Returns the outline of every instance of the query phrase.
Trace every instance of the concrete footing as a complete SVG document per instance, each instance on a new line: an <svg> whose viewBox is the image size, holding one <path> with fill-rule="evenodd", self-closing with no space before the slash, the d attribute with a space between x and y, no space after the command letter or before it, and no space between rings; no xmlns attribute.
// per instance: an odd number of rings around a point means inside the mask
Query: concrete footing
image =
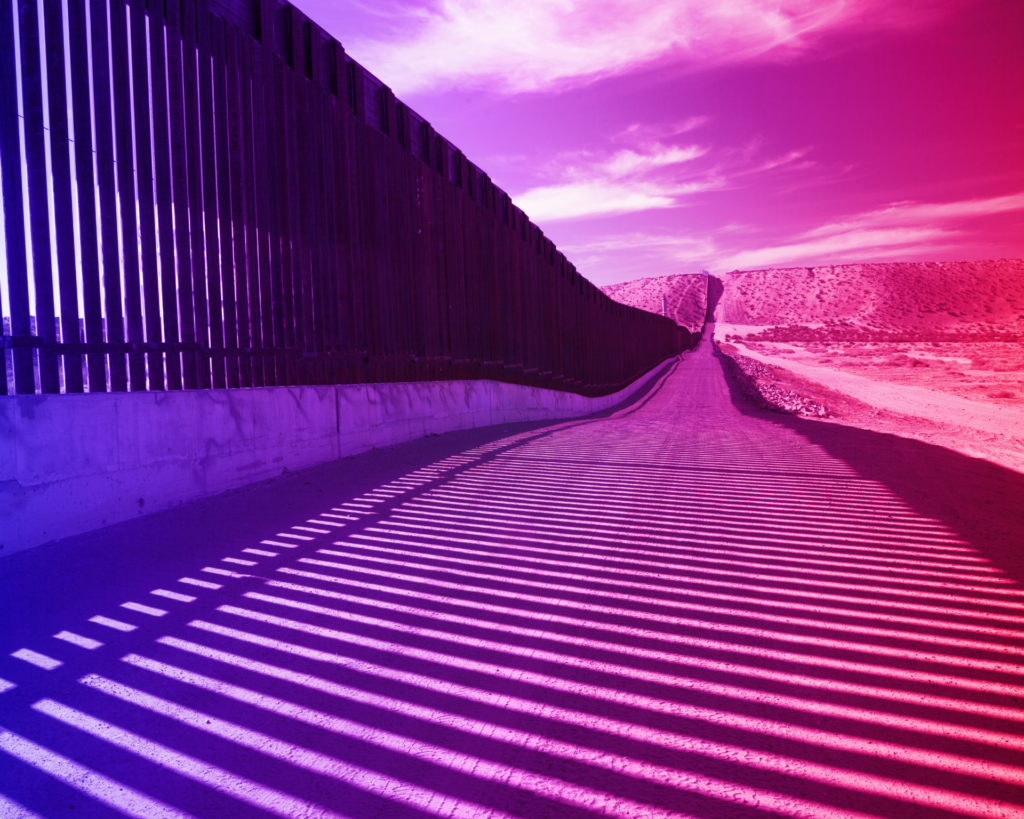
<svg viewBox="0 0 1024 819"><path fill-rule="evenodd" d="M280 475L283 471L297 469L434 434L511 422L554 420L582 416L612 407L628 398L664 369L660 366L620 392L599 398L487 380L153 392L12 396L0 397L0 556Z"/></svg>

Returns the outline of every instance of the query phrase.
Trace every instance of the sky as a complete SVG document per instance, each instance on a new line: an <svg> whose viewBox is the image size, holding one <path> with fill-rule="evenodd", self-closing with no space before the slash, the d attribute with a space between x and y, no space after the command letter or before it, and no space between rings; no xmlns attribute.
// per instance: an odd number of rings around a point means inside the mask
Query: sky
<svg viewBox="0 0 1024 819"><path fill-rule="evenodd" d="M667 274L880 261L928 261L1024 257L1024 19L1019 0L652 0L500 0L301 0L297 5L491 177L592 282L600 285Z"/></svg>

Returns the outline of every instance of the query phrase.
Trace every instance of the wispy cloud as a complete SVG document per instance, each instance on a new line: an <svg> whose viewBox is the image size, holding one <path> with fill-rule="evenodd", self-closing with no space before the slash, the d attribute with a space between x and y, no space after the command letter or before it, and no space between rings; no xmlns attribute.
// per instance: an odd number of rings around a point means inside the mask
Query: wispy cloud
<svg viewBox="0 0 1024 819"><path fill-rule="evenodd" d="M696 146L689 146L685 148L656 146L654 150L646 152L640 152L630 149L620 150L599 166L610 175L616 177L622 177L670 165L678 164L695 159L706 153L707 149Z"/></svg>
<svg viewBox="0 0 1024 819"><path fill-rule="evenodd" d="M804 263L823 264L891 258L896 254L902 255L915 254L923 256L953 248L963 243L972 233L965 224L968 220L1018 210L1024 210L1024 193L1006 196L941 203L900 202L852 216L846 219L822 225L797 235L788 243L733 252L719 259L718 269L751 269L769 266Z"/></svg>
<svg viewBox="0 0 1024 819"><path fill-rule="evenodd" d="M676 207L676 191L666 186L633 181L621 182L603 179L584 182L572 182L556 185L536 187L517 197L516 202L534 221L551 221L568 218L608 215Z"/></svg>
<svg viewBox="0 0 1024 819"><path fill-rule="evenodd" d="M957 233L937 227L902 227L878 229L859 229L790 244L739 251L719 261L719 269L752 269L780 265L791 265L800 263L827 264L851 261L863 261L890 256L897 250L904 251L911 249L929 253L941 245L948 245Z"/></svg>
<svg viewBox="0 0 1024 819"><path fill-rule="evenodd" d="M502 0L441 0L433 5L405 4L388 37L346 41L355 57L366 62L400 93L472 86L503 92L536 91L625 72L662 58L705 65L751 60L771 52L801 50L823 33L870 20L875 25L899 25L919 0L905 0L900 18L880 12L886 4L876 0L662 0L638 3L633 0L527 0L511 3Z"/></svg>
<svg viewBox="0 0 1024 819"><path fill-rule="evenodd" d="M516 203L534 220L545 221L591 216L598 216L677 207L681 197L716 187L719 183L714 180L680 179L677 168L704 155L708 150L699 146L673 146L655 142L607 152L586 152L560 156L550 164L555 182L534 187L514 197Z"/></svg>
<svg viewBox="0 0 1024 819"><path fill-rule="evenodd" d="M806 158L812 148L796 150L763 160L757 156L758 146L753 145L741 150L717 149L712 157L708 146L666 144L659 139L647 141L652 129L631 127L611 138L612 142L630 146L602 152L590 151L560 154L549 161L541 172L545 182L514 196L516 202L533 220L548 221L680 207L688 205L687 198L699 193L749 185L752 176L790 174L816 168L816 163ZM697 117L683 129L660 129L671 138L707 122L705 117ZM707 156L710 161L693 162Z"/></svg>
<svg viewBox="0 0 1024 819"><path fill-rule="evenodd" d="M672 273L693 273L706 266L718 256L718 248L713 237L634 231L606 236L596 240L565 244L562 248L585 274L605 283L624 281L639 277L666 275Z"/></svg>
<svg viewBox="0 0 1024 819"><path fill-rule="evenodd" d="M599 277L616 282L639 276L662 275L678 272L693 272L702 267L721 272L801 265L822 265L843 263L938 258L974 247L979 232L972 221L983 217L1024 210L1024 193L1006 196L941 203L901 202L874 209L800 232L786 241L765 246L750 246L755 229L730 224L701 235L636 231L606 235L591 241L580 241L561 248L581 267L597 269Z"/></svg>
<svg viewBox="0 0 1024 819"><path fill-rule="evenodd" d="M656 251L664 255L678 256L681 260L693 257L704 258L710 253L714 253L717 249L712 239L677 235L651 234L640 232L632 232L607 237L600 240L569 245L563 248L566 252L583 253L603 253L623 251L633 252Z"/></svg>
<svg viewBox="0 0 1024 819"><path fill-rule="evenodd" d="M897 202L853 217L847 220L827 224L808 232L806 236L830 236L868 228L943 223L963 219L986 216L1014 210L1024 209L1024 193L983 199L975 199L944 203Z"/></svg>

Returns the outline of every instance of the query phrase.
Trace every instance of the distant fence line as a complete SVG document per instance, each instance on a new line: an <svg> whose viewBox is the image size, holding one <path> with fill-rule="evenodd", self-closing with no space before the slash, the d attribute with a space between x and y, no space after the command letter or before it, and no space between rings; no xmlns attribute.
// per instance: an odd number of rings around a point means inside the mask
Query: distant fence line
<svg viewBox="0 0 1024 819"><path fill-rule="evenodd" d="M693 341L670 320L613 302L583 277L492 181L295 7L275 1L127 0L17 0L0 0L0 152L7 273L2 392L30 393L181 389L475 378L492 378L595 395L611 393Z"/></svg>

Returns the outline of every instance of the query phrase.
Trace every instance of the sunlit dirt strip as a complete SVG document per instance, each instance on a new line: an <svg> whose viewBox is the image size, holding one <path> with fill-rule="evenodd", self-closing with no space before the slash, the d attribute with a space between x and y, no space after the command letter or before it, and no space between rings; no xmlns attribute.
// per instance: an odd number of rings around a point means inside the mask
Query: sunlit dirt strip
<svg viewBox="0 0 1024 819"><path fill-rule="evenodd" d="M137 819L196 819L190 814L176 809L162 802L137 791L65 756L57 754L13 732L0 729L0 749L20 760L86 793L98 801ZM3 812L4 819L20 819L18 814ZM0 810L5 810L4 799L0 796ZM38 816L26 811L25 818Z"/></svg>
<svg viewBox="0 0 1024 819"><path fill-rule="evenodd" d="M811 480L833 478L860 478L858 474L847 466L828 459L823 450L802 458L784 457L785 453L767 451L755 453L753 458L748 450L729 449L716 440L716 453L727 457L730 450L736 454L735 463L723 462L722 458L703 464L688 460L685 450L670 456L662 454L653 455L647 450L622 448L620 439L599 430L583 440L576 435L571 452L558 445L546 445L533 441L519 453L525 459L543 459L552 455L556 456L564 463L584 463L595 468L622 468L626 471L637 469L657 469L714 470L723 475L739 475L755 470L760 477L793 476L805 477ZM615 446L602 449L586 445L602 438L611 442Z"/></svg>
<svg viewBox="0 0 1024 819"><path fill-rule="evenodd" d="M404 502L397 509L427 513L481 515L536 525L569 524L589 530L591 526L610 528L627 536L635 531L643 534L676 536L678 525L711 520L710 527L716 527L719 521L734 522L739 513L715 513L703 505L693 507L680 503L673 515L653 513L645 509L642 526L638 524L635 505L597 504L589 508L586 504L556 505L534 497L504 500L502 494L491 489L486 490L486 498L474 499L472 491L460 489L461 483L456 481L443 490L432 490L421 496ZM887 554L913 556L924 564L954 562L968 570L984 563L970 550L964 549L957 540L929 538L914 533L900 534L891 541L884 540L876 530L885 531L885 525L869 520L850 524L850 529L860 533L875 532L874 538L861 538L861 542L837 542L833 545L841 554L870 556ZM772 541L774 546L762 546L760 542L746 543L751 538L737 538L736 547L777 549L781 550L822 549L821 540ZM806 537L808 528L814 530L814 520L802 521L788 527L777 527L790 534ZM751 513L749 521L760 519L757 514ZM949 546L935 546L940 542L948 542Z"/></svg>
<svg viewBox="0 0 1024 819"><path fill-rule="evenodd" d="M366 529L411 537L422 536L423 542L409 541L419 547L411 550L383 548L374 544L370 536L353 536L352 541L335 541L333 545L352 550L354 554L366 554L371 560L375 554L392 552L413 557L424 567L431 566L436 570L446 570L450 564L481 568L489 566L507 573L509 577L543 573L542 569L561 568L579 582L578 574L589 570L591 582L601 583L625 569L636 575L662 579L669 577L691 580L673 567L673 574L636 571L636 564L623 566L616 560L610 566L602 566L594 556L583 562L583 555L556 548L544 548L520 544L487 543L498 548L490 550L468 548L470 544L452 547L450 540L424 533L421 526L387 531L383 526ZM902 618L907 622L931 625L947 630L965 630L995 634L1018 640L1024 639L1024 631L959 625L948 621L930 621L918 618ZM736 595L715 594L701 591L703 597L789 609L790 601L762 601ZM811 607L794 604L793 609L862 617L878 615L855 609L837 609L818 606ZM985 618L989 612L975 610L943 609L945 615ZM653 584L644 587L671 595L672 589L662 585ZM674 607L680 605L665 598L660 605ZM565 554L568 559L561 560L542 556ZM325 554L331 554L331 550L318 550ZM785 622L795 621L787 616ZM692 606L689 600L684 608ZM731 584L719 584L727 588Z"/></svg>
<svg viewBox="0 0 1024 819"><path fill-rule="evenodd" d="M515 456L503 455L493 462L473 467L456 479L459 484L470 486L487 485L510 497L538 496L548 500L560 494L558 482L572 479L575 492L583 503L593 506L595 494L614 508L635 499L635 493L647 493L657 487L660 496L651 499L650 510L658 514L678 514L678 506L709 499L720 501L721 496L710 491L703 483L688 476L655 474L641 481L609 471L604 478L593 477L595 470L588 470L587 475L580 476L551 463L537 462L527 466L520 464ZM807 519L807 508L826 508L840 519L877 518L880 511L895 513L899 518L886 522L894 527L948 534L941 525L924 519L915 519L912 513L885 493L859 501L846 485L835 486L835 481L820 493L808 494L804 485L795 481L785 497L774 497L769 504L764 492L777 492L780 481L766 482L760 490L749 481L723 486L754 510L770 509L784 518Z"/></svg>
<svg viewBox="0 0 1024 819"><path fill-rule="evenodd" d="M298 816L314 819L342 819L344 815L327 809L312 802L294 797L261 784L113 725L51 699L43 699L31 706L35 710L156 764L225 794L288 819Z"/></svg>
<svg viewBox="0 0 1024 819"><path fill-rule="evenodd" d="M673 687L698 687L701 692L803 712L834 716L890 727L1024 751L1024 736L981 729L824 702L729 684L721 684L702 679L699 684L679 678L640 672L641 678L664 684L668 679ZM526 617L516 610L505 607L476 603L474 609L537 620L536 627L526 628L446 612L443 619L448 623L461 623L481 629L499 630L503 633L540 638L551 643L561 643L574 648L581 647L594 648L621 656L626 647L622 644L591 638L567 638L544 628L548 623L565 622L570 618L551 617L546 619ZM376 603L365 595L351 594L271 580L273 587L382 609L386 612L399 612L416 616L437 618L438 612L413 606ZM753 672L735 664L691 659L684 655L629 647L630 657L646 657L679 667L720 671L736 676L743 671ZM814 678L768 672L755 675L763 680L772 677L791 683L803 683ZM451 599L438 596L407 593L409 597L451 604ZM614 664L596 664L588 661L586 667L619 673ZM817 689L832 688L831 681L814 680ZM1016 711L1016 719L1024 722L1024 711ZM1015 770L1014 778L1024 776L1024 770ZM638 637L648 636L641 632L633 632ZM266 599L252 593L253 599ZM565 665L573 665L576 661L571 660Z"/></svg>
<svg viewBox="0 0 1024 819"><path fill-rule="evenodd" d="M780 643L788 643L842 650L854 653L877 655L1019 676L1024 675L1024 664L973 659L957 656L805 635L794 635L783 632L681 617L672 619L676 625L697 628L708 631L756 637L767 636ZM555 578L567 577L566 585L529 578L530 585L537 588L546 588L564 593L571 590L570 583L578 585L587 579L568 573L534 571L532 574ZM509 582L509 576L493 571L474 571L433 566L425 563L421 568L430 569L471 577L485 577ZM648 604L660 604L659 598L602 590L601 596L626 602L633 600ZM300 558L298 562L342 570L349 568L344 564L312 558ZM640 583L611 585L629 585L638 591L663 592L663 588ZM396 545L416 546L415 542L382 538L378 541ZM422 557L414 552L395 550L407 556ZM584 593L593 591L581 586L579 590ZM379 559L384 564L395 562ZM1005 651L1003 646L994 650ZM364 560L379 560L363 557ZM481 569L478 564L469 564Z"/></svg>
<svg viewBox="0 0 1024 819"><path fill-rule="evenodd" d="M816 536L814 528L802 523L800 527L767 525L764 531L752 535L747 528L703 521L704 508L698 508L684 518L671 522L679 527L667 530L677 536L688 534L707 536L713 534L729 539L726 543L733 545L757 545L768 543L789 546L821 547L824 540L832 541L837 548L844 549L860 548L881 551L881 547L905 548L912 545L922 550L930 548L947 559L959 542L913 535L872 536L845 534L836 534L826 538ZM587 505L581 503L573 506L570 512L568 507L531 501L529 505L514 501L505 501L495 498L473 500L473 493L437 491L408 504L410 508L434 509L454 512L469 511L480 513L521 515L525 507L533 509L541 522L551 519L578 523L578 531L587 532L590 520L595 516L605 517L609 505L596 505L585 513L579 511ZM629 521L635 521L636 506L625 506L618 521L628 535L630 531ZM659 528L651 527L653 541L671 539L673 534L659 537ZM950 547L935 545L946 542L952 543ZM727 522L734 523L736 519L734 515ZM615 516L608 515L609 521L615 521Z"/></svg>
<svg viewBox="0 0 1024 819"><path fill-rule="evenodd" d="M846 633L904 640L917 643L927 643L954 648L975 649L997 653L1021 654L1021 646L971 640L951 635L941 636L874 626L832 622L791 616L773 615L748 610L708 605L688 600L684 603L676 603L671 606L681 614L670 618L643 616L637 618L662 623L663 627L672 626L691 626L699 622L680 615L686 614L691 616L699 612L711 614L727 615L774 624L812 627L820 631ZM432 557L451 561L450 557L439 555L419 555L422 559L428 560ZM323 548L320 553L338 556L350 555ZM434 566L424 563L424 567L443 571L449 567L440 565ZM636 588L650 591L658 588L638 584ZM1007 635L1019 641L1023 635L1007 632ZM762 630L758 632L770 636L778 636L776 632ZM636 598L641 602L651 603L655 598L642 598ZM314 563L315 558L304 558L302 562ZM933 660L940 662L943 655L935 655ZM357 550L350 556L361 558ZM862 645L851 642L851 646Z"/></svg>
<svg viewBox="0 0 1024 819"><path fill-rule="evenodd" d="M531 443L520 449L496 455L493 460L473 465L463 475L479 480L491 480L506 484L522 479L528 487L541 487L552 481L574 476L573 486L587 493L598 491L627 498L657 485L665 486L666 495L654 500L656 508L664 508L666 499L684 500L688 490L698 491L698 497L709 492L706 478L708 472L715 471L715 485L734 490L745 499L758 500L766 490L777 489L780 484L791 485L793 493L778 499L781 507L799 513L801 504L825 504L844 514L883 509L911 517L905 505L884 488L855 474L821 477L783 473L776 475L767 474L763 464L753 464L745 470L735 464L719 468L697 460L683 461L677 466L665 466L636 461L627 472L617 466L566 456L567 452L554 452L549 456L531 457ZM937 524L923 518L914 524L926 528ZM602 478L617 477L615 485L602 484ZM717 455L716 464L728 456Z"/></svg>
<svg viewBox="0 0 1024 819"><path fill-rule="evenodd" d="M830 607L797 603L790 600L781 601L701 590L698 596L703 599L756 605L760 607L783 609L787 611L810 612L822 615L860 619L871 618L872 623L877 623L878 614L862 609ZM499 557L525 561L551 562L566 566L568 561L542 560L534 556L541 554L559 554L561 550L540 548L518 544L507 546L501 551L482 551L453 547L446 544L444 548L435 543L422 543L419 554L425 558L447 559L450 554L477 554L494 560ZM1024 631L998 628L974 623L967 625L949 621L903 616L886 612L886 622L920 626L954 632L962 631L1024 641ZM943 609L944 614L961 617L987 618L988 612ZM366 549L376 551L375 547L360 543L334 542L335 546L343 545L353 550ZM698 593L690 589L686 591L689 598L684 608L691 609L698 605L691 598ZM791 616L780 617L779 622L794 623L803 622L800 618ZM682 604L666 600L660 605L675 608ZM777 616L758 612L756 616L771 619ZM387 521L397 526L401 522L393 519L401 516L394 515ZM594 566L595 557L589 555L591 562L580 567ZM568 557L580 558L580 554L566 551ZM857 628L844 622L838 626ZM747 610L722 610L740 613ZM1024 616L1017 621L1024 623ZM513 548L517 553L509 554ZM615 564L621 562L615 557ZM481 559L480 563L490 562ZM654 561L647 565L656 565Z"/></svg>
<svg viewBox="0 0 1024 819"><path fill-rule="evenodd" d="M802 541L798 536L813 537L819 530L809 522L787 525L770 522L766 514L758 523L764 530L760 537L753 538L745 528L735 526L736 516L716 515L702 505L686 515L663 516L664 521L673 524L672 532L696 532L708 530L735 538L739 541L754 539L758 542L780 543L796 545L821 546L821 537ZM963 542L949 537L931 537L913 533L885 533L872 537L867 536L860 527L856 530L859 534L836 531L819 522L822 533L829 533L840 547L860 545L905 547L910 543L921 548L927 548L930 543L934 550L945 552L948 547L936 544L948 544L950 550ZM496 512L523 511L524 500L502 500L493 487L483 490L489 499L483 502L468 490L459 491L456 484L453 488L438 489L424 495L418 502L479 511L492 510ZM586 528L587 518L580 510L588 510L590 515L598 514L603 517L616 506L621 506L621 522L635 521L636 504L588 503L582 502L569 507L564 503L556 504L531 497L528 505L540 515L564 515L563 520L571 520L575 515ZM759 516L752 514L750 518L752 522ZM608 520L615 520L615 516L608 514ZM786 539L778 539L782 535L787 535Z"/></svg>
<svg viewBox="0 0 1024 819"><path fill-rule="evenodd" d="M486 723L459 714L426 707L414 702L382 696L366 690L348 687L320 678L175 638L164 637L159 642L194 654L319 691L340 699L365 703L421 720L441 722L456 730L482 735L526 749L543 749L543 753L629 775L637 775L674 787L681 787L732 802L768 808L784 815L854 818L863 814L772 792L764 789L745 787L681 770L638 761L496 724ZM404 672L252 635L247 639L244 632L228 630L220 633L312 659L334 663L341 662L362 672L419 687L436 687L439 681L409 672ZM238 688L207 678L130 654L125 661L172 677L197 684L228 696L236 696ZM463 685L449 684L446 693L491 704L530 712L530 703L518 700L509 703L505 696ZM507 779L506 784L517 787L535 786L547 778L528 772L523 776ZM362 738L374 741L374 727L356 725ZM665 813L645 804L640 806L639 816L655 816ZM406 752L415 752L414 742L403 737ZM627 807L616 797L612 797L614 807ZM607 808L602 812L613 814L618 812ZM308 713L298 717L305 720L311 717ZM559 788L569 784L559 780Z"/></svg>
<svg viewBox="0 0 1024 819"><path fill-rule="evenodd" d="M986 778L1017 784L1024 784L1024 769L935 751L925 752L906 746L874 740L867 742L856 737L802 727L763 718L752 719L739 714L698 706L680 704L652 706L648 697L642 707L710 723L783 738L798 739L812 745L857 753L868 753L882 758L910 763L954 773ZM531 658L619 677L641 679L672 688L691 688L695 685L682 685L677 675L643 670L625 664L589 659L583 660L564 653L535 648L530 651ZM453 638L446 632L420 627L413 628L393 620L354 615L332 608L259 593L247 593L249 598L331 617L449 641ZM509 669L516 653L498 640L460 635L458 642L462 645L488 649L509 656ZM602 687L581 686L576 691L584 695L593 691L603 699L615 700L614 690ZM531 637L549 637L544 632L507 626L501 632ZM547 675L535 675L545 687L558 689L572 684ZM699 682L700 691L733 692L733 686ZM393 606L389 610L430 617L431 611L414 607ZM481 620L450 615L444 621L481 627ZM568 645L587 646L589 641L557 640ZM1020 744L1007 735L1002 735L1000 745ZM533 672L525 672L522 679L534 678ZM800 700L790 698L798 709L802 705ZM501 635L491 627L490 632L496 637ZM393 642L391 650L396 651L399 644Z"/></svg>
<svg viewBox="0 0 1024 819"><path fill-rule="evenodd" d="M771 773L794 776L855 791L901 800L915 805L955 811L965 815L986 818L1024 817L1024 807L1014 808L1002 802L968 794L936 788L760 751L753 753L742 747L656 729L650 727L603 718L597 722L599 730L633 740L726 761L742 760L745 766ZM249 619L351 644L377 647L383 650L494 675L496 666L384 642L230 606L223 606L219 610ZM666 710L669 704L650 698L592 686L570 685L559 679L524 671L513 665L501 670L515 674L517 680L624 704L644 709L676 714ZM543 715L571 724L595 727L595 715L547 705ZM241 637L213 624L194 621L194 625L229 636ZM536 710L536 704L525 700L521 707ZM260 640L259 644L274 648L269 640ZM512 698L508 698L506 707L512 708Z"/></svg>
<svg viewBox="0 0 1024 819"><path fill-rule="evenodd" d="M649 510L656 516L678 518L680 508L709 500L720 503L720 497L699 482L683 479L676 475L661 475L634 486L622 486L610 472L604 479L588 479L549 465L537 464L530 469L510 469L497 472L494 464L472 467L452 483L429 489L428 495L446 491L457 485L473 488L487 488L510 500L535 498L552 505L565 490L558 491L557 481L572 480L573 494L584 508L603 505L612 510L635 503L636 495L658 491L659 497L651 500ZM943 534L946 540L956 540L938 524L925 520L914 520L902 504L889 501L886 496L859 501L847 494L848 486L833 486L827 494L802 497L797 485L783 497L770 497L769 493L777 493L781 482L767 484L759 491L747 483L724 487L760 516L773 515L764 519L771 521L776 515L784 520L805 520L809 509L827 510L840 521L872 519L885 512L893 514L892 527L918 532Z"/></svg>
<svg viewBox="0 0 1024 819"><path fill-rule="evenodd" d="M758 659L769 659L809 666L814 666L842 671L857 671L876 676L900 679L913 682L934 684L949 688L961 688L967 690L1002 694L1015 697L1024 697L1024 686L1015 686L944 674L925 672L850 660L838 660L834 658L708 639L681 636L676 639L677 644L699 648L726 651L732 654L746 655ZM633 616L633 610L588 603L586 610L599 610L605 613ZM415 574L385 572L381 571L368 576L373 578L386 577L423 582L423 577ZM522 593L508 594L512 599L550 604L551 598ZM321 578L325 576L282 568L281 570L314 578ZM481 585L481 590L494 594L490 588ZM455 588L463 588L470 583L463 583ZM664 640L664 633L658 633L660 638ZM380 561L386 563L397 563L397 561Z"/></svg>
<svg viewBox="0 0 1024 819"><path fill-rule="evenodd" d="M901 575L895 579L918 583L918 575L978 583L1013 583L1011 578L986 571L989 576L953 573L940 566L938 571L927 571L922 568L905 568L901 565L877 567L811 558L802 561L794 557L771 554L757 554L754 548L744 546L736 549L680 545L674 550L678 555L674 563L655 560L641 561L624 557L615 559L620 567L640 570L642 566L650 573L671 577L673 573L682 574L689 566L689 562L724 562L730 565L751 565L741 558L758 561L752 565L767 569L776 568L783 571L803 571L804 564L817 568L832 566L841 568L825 572L831 576L874 580L887 579L885 575ZM557 536L564 538L560 541L542 541L563 548L550 550L568 555L572 547L588 546L597 527L592 527L588 532L574 536L572 527L531 525L517 525L517 535L505 534L496 526L484 526L471 523L455 526L448 521L434 521L424 515L416 516L395 512L372 531L386 531L397 534L402 531L384 528L390 526L425 532L440 533L430 536L465 535L494 537L493 546L500 547L503 540L519 541L519 534ZM876 571L870 574L842 570L856 567L864 571ZM597 559L591 556L589 565L600 571ZM615 531L608 527L601 532ZM577 554L577 560L585 555ZM529 542L538 542L534 537Z"/></svg>
<svg viewBox="0 0 1024 819"><path fill-rule="evenodd" d="M0 793L0 815L8 819L44 819L38 814L28 810L18 803Z"/></svg>
<svg viewBox="0 0 1024 819"><path fill-rule="evenodd" d="M553 453L550 457L531 457L523 450L495 454L492 460L468 466L460 476L500 483L514 489L520 480L529 491L543 488L553 482L573 476L573 487L588 495L596 492L626 500L659 485L665 488L665 496L651 499L656 510L664 510L673 501L684 502L691 492L696 499L705 498L720 488L735 492L745 501L765 503L781 485L791 488L792 492L772 499L783 512L799 515L803 506L830 507L838 514L856 516L880 510L896 514L899 522L925 529L940 527L936 521L926 518L916 520L904 503L882 486L859 476L821 477L784 473L769 475L763 465L752 465L747 469L717 468L715 464L724 456L716 456L716 461L709 463L695 459L677 467L667 467L638 463L629 471ZM610 484L606 481L614 476L621 478Z"/></svg>
<svg viewBox="0 0 1024 819"><path fill-rule="evenodd" d="M891 565L915 565L983 574L998 574L1000 570L984 563L980 558L958 558L959 562L943 562L955 559L950 557L938 558L907 550L866 548L857 546L837 547L833 550L776 546L743 543L732 545L726 552L755 557L765 556L782 560L795 560L806 555L814 563L856 566L883 569ZM409 501L397 507L390 513L387 522L396 525L398 520L406 520L450 525L455 522L464 527L504 531L513 523L519 531L533 533L577 533L579 522L569 517L548 517L534 515L490 512L457 513L441 510L432 505ZM659 552L625 547L629 533L641 528L635 525L623 527L619 523L595 521L592 516L588 521L589 531L621 532L626 539L618 548L604 547L609 553L595 557L611 558L618 551L617 559L625 563L643 556L657 557L666 562L649 561L649 565L660 565L670 569L676 564L667 562L670 554L666 545ZM706 551L690 544L675 542L671 547L673 552ZM642 531L657 531L644 527ZM587 543L588 551L593 544ZM831 561L822 558L832 557Z"/></svg>
<svg viewBox="0 0 1024 819"><path fill-rule="evenodd" d="M207 732L300 768L343 781L350 785L384 796L396 802L409 804L435 814L456 817L475 817L484 812L496 819L511 819L508 815L462 799L447 809L439 807L449 801L445 795L404 781L396 780L371 770L296 745L124 685L97 675L88 675L80 681L85 685L177 721L194 729ZM295 718L298 712L307 710L284 701L221 682L219 691L256 706ZM355 723L325 714L319 714L318 725L342 734ZM326 816L337 815L315 805L300 813L301 805L282 800L282 809L274 810L284 816L308 815L317 808ZM398 736L389 737L386 731L376 730L372 735L378 744L386 744L407 753L409 749ZM186 671L176 677L183 682L198 682L199 674L189 679ZM268 799L254 804L267 808L279 799Z"/></svg>
<svg viewBox="0 0 1024 819"><path fill-rule="evenodd" d="M860 683L852 683L825 677L814 677L794 672L783 672L755 666L743 665L735 661L724 662L700 658L687 653L665 655L678 667L720 671L735 677L748 677L750 683L762 680L778 681L813 689L819 689L893 702L912 703L955 713L970 713L1000 720L1024 722L1024 710L978 703L917 692L912 693ZM483 603L478 600L463 601L450 596L436 595L422 589L411 590L340 578L282 567L281 571L305 578L345 586L349 592L340 594L365 604L371 592L382 592L394 596L407 596L420 601L433 601L449 605L472 606L474 610L513 615L523 620L537 619L539 623L538 632L547 637L547 632L540 632L540 628L550 623L561 623L579 627L583 618L566 615L545 614L544 618L532 616L520 608ZM665 638L667 633L617 627L603 622L596 625L588 622L591 628L629 637L643 637L662 642L681 642ZM909 718L917 725L930 726L919 730L944 734L953 728L963 729L959 724ZM334 594L329 590L280 581L269 581L268 585L325 596ZM982 731L976 734L979 742L1010 736L1015 743L1018 736ZM464 592L462 585L438 582L429 585ZM503 593L494 595L506 597L515 603L523 599L518 595ZM815 701L814 708L829 708L825 704ZM622 651L622 644L611 643L617 650ZM752 695L761 695L755 688Z"/></svg>
<svg viewBox="0 0 1024 819"><path fill-rule="evenodd" d="M757 580L773 584L779 593L787 594L797 592L810 581L822 588L864 592L868 591L881 595L889 595L884 601L887 605L891 598L910 598L920 598L924 601L945 601L978 606L983 605L993 608L1019 609L1020 605L1010 600L1000 600L988 598L968 597L929 590L903 589L897 587L857 585L848 583L828 582L819 578L805 578L725 570L717 570L713 567L694 566L689 568L692 573L700 573L702 579L715 580L719 578ZM351 538L363 541L387 544L420 546L420 543L362 534L353 534ZM505 544L469 538L447 539L474 545L491 545L499 547ZM565 545L564 541L550 540L535 538L521 538L528 542L537 542L547 545ZM990 589L955 586L959 590L986 593ZM697 578L687 577L687 582L696 582ZM917 605L911 601L904 600L905 605ZM407 537L413 533L401 532ZM949 588L950 584L946 584L943 588Z"/></svg>
<svg viewBox="0 0 1024 819"><path fill-rule="evenodd" d="M942 569L973 573L982 581L989 580L984 575L1000 576L1001 572L967 561L960 564L948 562L954 558L910 551L905 548L891 548L892 557L884 558L878 556L889 549L876 546L868 547L843 543L829 544L833 550L826 551L820 538L801 547L801 541L768 539L769 545L760 539L725 536L712 541L708 537L680 538L667 529L589 520L583 515L578 522L570 516L525 515L523 506L516 507L517 513L491 507L487 509L474 508L469 504L428 501L406 502L392 511L389 521L403 518L444 523L454 520L461 526L507 530L510 526L527 533L557 534L566 538L564 548L598 548L597 556L601 557L618 552L624 562L632 559L634 552L638 557L648 555L668 561L664 566L683 565L690 552L733 555L754 559L788 561L807 554L812 565L823 565L821 558L831 553L833 564L843 565L847 562L864 570L882 570L894 565ZM715 544L718 548L705 548L706 543ZM605 535L616 535L618 540Z"/></svg>
<svg viewBox="0 0 1024 819"><path fill-rule="evenodd" d="M136 655L124 658L133 665L244 703L326 730L418 758L489 781L505 784L515 781L515 786L564 803L600 813L625 813L655 817L678 817L683 815L514 767L497 763L342 718ZM184 723L198 730L206 731L287 761L351 783L351 764L288 745L272 738L101 677L90 675L81 681L99 690ZM437 815L453 816L486 814L494 818L507 815L461 800L447 800L462 804L453 810L436 807L446 801L440 793L418 805ZM397 801L411 802L408 791L424 790L404 782L388 782L388 778L366 772L378 780L373 789L378 795ZM443 716L448 725L456 716L401 703L401 713L422 718L437 720ZM333 695L366 703L367 692L352 690L346 696L337 685ZM302 765L304 756L319 757L310 765ZM520 736L507 737L521 740L528 737L519 732ZM605 810L609 804L614 804L614 811ZM390 702L391 711L398 703Z"/></svg>

